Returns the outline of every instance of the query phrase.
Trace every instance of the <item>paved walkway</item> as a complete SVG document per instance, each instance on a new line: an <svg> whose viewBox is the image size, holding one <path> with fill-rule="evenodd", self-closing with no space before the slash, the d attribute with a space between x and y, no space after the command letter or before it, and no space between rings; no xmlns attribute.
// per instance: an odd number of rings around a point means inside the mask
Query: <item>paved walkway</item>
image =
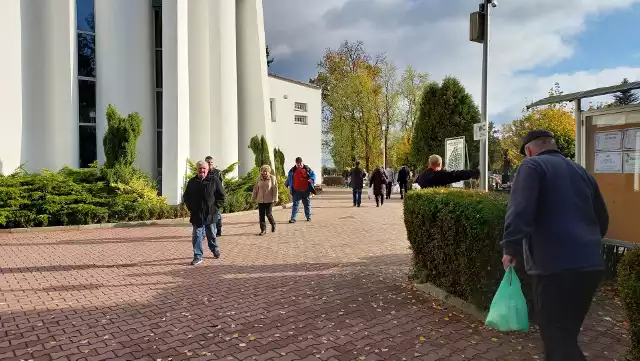
<svg viewBox="0 0 640 361"><path fill-rule="evenodd" d="M220 240L223 252L220 261L209 258L196 268L187 265L191 259L189 227L158 227L15 234L0 234L0 360L349 360L541 360L537 335L508 335L484 329L480 323L412 290L408 278L410 255L404 229L400 201L396 198L379 209L368 200L361 209L352 209L348 192L333 189L313 200L313 221L288 225L288 209L274 212L279 227L277 233L258 238L257 214L225 217L225 235ZM591 360L611 360L619 357L626 342L621 317L605 294L585 325L583 336Z"/></svg>

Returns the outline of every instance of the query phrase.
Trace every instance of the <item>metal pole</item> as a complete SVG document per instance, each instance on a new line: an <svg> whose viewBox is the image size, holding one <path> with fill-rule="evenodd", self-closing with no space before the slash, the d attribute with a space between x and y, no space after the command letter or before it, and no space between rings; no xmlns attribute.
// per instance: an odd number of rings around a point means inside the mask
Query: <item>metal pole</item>
<svg viewBox="0 0 640 361"><path fill-rule="evenodd" d="M482 75L481 109L481 121L488 130L487 84L488 57L489 43L489 34L490 14L491 0L484 0L484 27L483 50ZM488 189L488 139L489 133L486 138L480 141L480 189L487 191Z"/></svg>

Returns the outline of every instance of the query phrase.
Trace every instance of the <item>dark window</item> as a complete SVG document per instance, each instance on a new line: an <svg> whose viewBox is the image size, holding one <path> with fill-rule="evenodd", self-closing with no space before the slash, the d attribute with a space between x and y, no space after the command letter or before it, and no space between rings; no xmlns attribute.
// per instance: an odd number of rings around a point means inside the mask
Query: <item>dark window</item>
<svg viewBox="0 0 640 361"><path fill-rule="evenodd" d="M79 123L96 123L96 82L91 80L78 80L79 87L78 91L79 93Z"/></svg>
<svg viewBox="0 0 640 361"><path fill-rule="evenodd" d="M155 73L156 77L155 80L156 84L156 88L161 88L163 87L162 66L162 50L156 50L155 53Z"/></svg>
<svg viewBox="0 0 640 361"><path fill-rule="evenodd" d="M82 33L78 33L77 39L78 59L78 76L89 77L96 77L95 43L95 35Z"/></svg>
<svg viewBox="0 0 640 361"><path fill-rule="evenodd" d="M76 0L77 22L77 30L91 32L95 32L94 4L94 0Z"/></svg>
<svg viewBox="0 0 640 361"><path fill-rule="evenodd" d="M79 125L79 141L80 163L80 168L88 168L90 164L97 160L97 148L96 129L95 125Z"/></svg>
<svg viewBox="0 0 640 361"><path fill-rule="evenodd" d="M163 129L163 102L162 91L156 91L156 117L157 129Z"/></svg>
<svg viewBox="0 0 640 361"><path fill-rule="evenodd" d="M157 9L155 10L154 11L154 15L155 45L156 48L162 48L162 14L161 10Z"/></svg>
<svg viewBox="0 0 640 361"><path fill-rule="evenodd" d="M162 140L162 131L157 131L156 144L156 150L157 154L156 158L157 162L157 168L161 169L162 167Z"/></svg>

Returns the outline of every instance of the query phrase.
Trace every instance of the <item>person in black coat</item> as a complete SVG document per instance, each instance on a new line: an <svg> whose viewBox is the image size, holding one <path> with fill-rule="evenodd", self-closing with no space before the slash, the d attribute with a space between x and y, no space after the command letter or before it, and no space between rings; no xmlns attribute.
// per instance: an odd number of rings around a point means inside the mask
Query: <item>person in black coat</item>
<svg viewBox="0 0 640 361"><path fill-rule="evenodd" d="M192 240L194 255L191 265L196 265L202 262L204 252L202 244L203 238L206 236L209 249L211 250L216 259L220 257L220 252L216 237L216 223L220 207L222 206L225 196L223 188L219 178L208 176L209 167L206 161L198 161L196 165L197 169L197 175L190 179L188 182L183 195L183 201L190 213L190 222L193 228L192 236Z"/></svg>
<svg viewBox="0 0 640 361"><path fill-rule="evenodd" d="M426 188L443 187L457 182L474 178L477 179L480 175L479 169L473 170L462 170L452 171L442 170L442 158L438 155L431 155L429 158L429 164L426 170L419 175L416 181L421 188Z"/></svg>
<svg viewBox="0 0 640 361"><path fill-rule="evenodd" d="M383 190L387 182L387 178L383 169L379 167L375 168L371 175L369 182L369 186L373 188L373 193L375 197L376 205L378 207L384 203L384 194Z"/></svg>
<svg viewBox="0 0 640 361"><path fill-rule="evenodd" d="M355 166L350 172L351 176L351 184L353 196L353 207L360 207L361 203L362 191L363 190L365 173L360 166L360 161L356 161Z"/></svg>
<svg viewBox="0 0 640 361"><path fill-rule="evenodd" d="M410 177L410 172L406 165L403 165L401 169L398 171L397 178L398 183L400 190L400 194L402 200L408 189L408 181Z"/></svg>
<svg viewBox="0 0 640 361"><path fill-rule="evenodd" d="M208 175L210 177L214 177L218 178L222 187L224 188L222 172L214 166L214 161L215 159L211 156L207 156L205 159L209 166L209 170ZM220 211L217 216L216 229L216 237L222 236L222 217Z"/></svg>

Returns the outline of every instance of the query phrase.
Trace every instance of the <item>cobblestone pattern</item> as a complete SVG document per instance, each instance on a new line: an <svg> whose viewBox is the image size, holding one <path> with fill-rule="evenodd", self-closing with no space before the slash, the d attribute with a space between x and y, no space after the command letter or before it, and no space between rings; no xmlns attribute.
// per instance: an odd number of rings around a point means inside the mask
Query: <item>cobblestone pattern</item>
<svg viewBox="0 0 640 361"><path fill-rule="evenodd" d="M369 200L359 209L352 208L348 192L328 189L323 196L312 199L313 221L288 225L289 209L273 212L279 224L277 232L258 238L257 215L229 216L224 218L224 235L221 239L222 259L207 258L199 267L187 266L191 259L190 228L179 227L124 228L43 233L0 234L0 360L14 360L402 360L542 360L537 334L501 334L484 328L480 323L413 290L407 281L410 258L402 217L402 205L397 198L378 208ZM581 336L590 360L615 360L628 344L618 307L606 295L594 308Z"/></svg>

